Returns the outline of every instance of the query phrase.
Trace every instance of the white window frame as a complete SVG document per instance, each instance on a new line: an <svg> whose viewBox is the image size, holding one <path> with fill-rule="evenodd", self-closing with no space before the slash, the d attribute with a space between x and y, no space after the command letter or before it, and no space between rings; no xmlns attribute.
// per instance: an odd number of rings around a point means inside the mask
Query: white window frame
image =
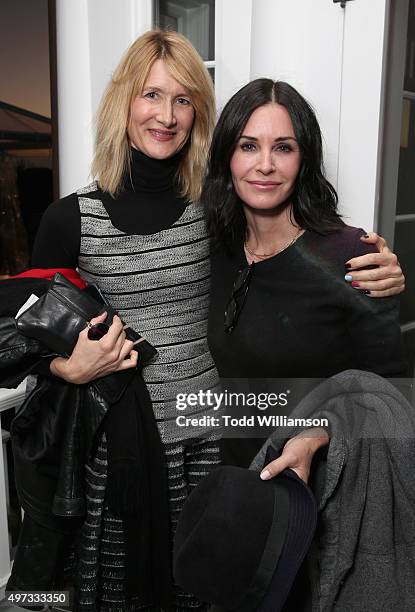
<svg viewBox="0 0 415 612"><path fill-rule="evenodd" d="M216 0L215 5L215 66L208 67L215 67L215 89L218 111L220 112L227 101L239 88L248 83L250 79L251 57L252 21L253 0Z"/></svg>
<svg viewBox="0 0 415 612"><path fill-rule="evenodd" d="M359 0L359 2L348 2L345 11L340 119L338 170L338 181L337 188L340 202L346 202L348 212L351 216L353 224L368 230L376 229L381 175L380 170L381 148L383 129L384 95L386 84L386 66L390 0L377 0L375 5L369 0Z"/></svg>
<svg viewBox="0 0 415 612"><path fill-rule="evenodd" d="M178 4L171 7L171 16L177 19L179 23L183 23L184 20L189 17L189 12L193 11L193 12L197 13L198 9L187 9L182 7ZM216 77L216 60L214 59L212 60L203 60L206 68L215 70L215 79ZM153 0L152 4L153 10L153 17L152 22L154 27L155 21L155 15L154 4L159 0ZM215 25L217 21L216 16L216 12L217 0L215 2ZM202 5L199 9L203 11L204 7ZM184 35L191 38L185 31ZM214 53L216 59L216 45ZM216 35L216 27L215 29L215 37ZM209 38L209 31L208 36Z"/></svg>
<svg viewBox="0 0 415 612"><path fill-rule="evenodd" d="M390 20L389 43L389 56L387 70L388 85L385 91L384 110L385 108L381 160L381 173L380 194L378 216L378 229L387 240L392 249L394 242L397 197L397 191L399 168L401 123L402 119L402 98L407 96L409 92L403 91L406 48L406 37L402 37L402 32L406 30L409 0L404 0L390 8L394 11Z"/></svg>

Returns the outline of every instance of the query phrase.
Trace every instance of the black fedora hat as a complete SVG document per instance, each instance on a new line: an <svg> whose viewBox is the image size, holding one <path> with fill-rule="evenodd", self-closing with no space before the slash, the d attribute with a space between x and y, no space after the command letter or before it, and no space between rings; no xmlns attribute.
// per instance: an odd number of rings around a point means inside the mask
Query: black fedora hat
<svg viewBox="0 0 415 612"><path fill-rule="evenodd" d="M190 495L183 507L177 526L174 548L174 576L177 584L203 601L216 605L220 611L255 612L278 612L284 604L296 575L308 550L316 527L317 513L316 503L310 488L291 470L287 470L271 480L262 481L257 472L233 466L222 466L211 472ZM275 458L274 449L269 447L266 463Z"/></svg>

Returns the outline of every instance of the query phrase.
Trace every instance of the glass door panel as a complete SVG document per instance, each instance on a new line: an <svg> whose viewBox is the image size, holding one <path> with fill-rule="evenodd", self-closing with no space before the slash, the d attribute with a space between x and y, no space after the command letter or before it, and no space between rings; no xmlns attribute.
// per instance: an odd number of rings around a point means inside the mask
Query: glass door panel
<svg viewBox="0 0 415 612"><path fill-rule="evenodd" d="M215 38L215 0L159 0L155 3L154 12L156 25L163 29L169 28L181 33L188 38L199 52L204 61L209 62L214 61Z"/></svg>

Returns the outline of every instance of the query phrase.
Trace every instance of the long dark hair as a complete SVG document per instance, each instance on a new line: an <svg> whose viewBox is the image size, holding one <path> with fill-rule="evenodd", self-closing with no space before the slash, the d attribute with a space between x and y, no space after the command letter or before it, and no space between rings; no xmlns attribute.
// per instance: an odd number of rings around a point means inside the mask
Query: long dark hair
<svg viewBox="0 0 415 612"><path fill-rule="evenodd" d="M309 103L288 83L262 78L252 81L241 89L228 101L221 114L213 135L206 178L201 198L206 210L208 229L212 237L216 242L227 245L245 233L246 222L241 203L234 189L230 169L230 162L237 143L252 113L258 108L272 102L280 104L286 108L292 121L294 131L301 153L301 165L293 192L290 196L293 205L292 212L295 221L300 227L324 234L339 228L343 223L337 210L338 199L335 189L325 177L322 154L322 140L320 128L314 112Z"/></svg>

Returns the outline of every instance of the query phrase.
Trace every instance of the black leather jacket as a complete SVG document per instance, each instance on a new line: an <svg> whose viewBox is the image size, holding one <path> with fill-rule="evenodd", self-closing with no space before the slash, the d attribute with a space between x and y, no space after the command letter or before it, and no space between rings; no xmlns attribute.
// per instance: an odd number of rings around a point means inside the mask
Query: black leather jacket
<svg viewBox="0 0 415 612"><path fill-rule="evenodd" d="M6 590L52 590L62 586L63 561L78 536L85 512L85 465L95 449L101 425L110 407L124 399L126 387L140 374L134 369L118 372L84 385L73 385L49 373L50 350L38 341L22 335L16 327L15 314L32 293L41 296L50 284L42 278L8 279L0 283L0 387L14 388L30 373L39 374L36 386L27 397L12 423L11 430L16 482L20 503L26 511L11 575Z"/></svg>
<svg viewBox="0 0 415 612"><path fill-rule="evenodd" d="M12 423L11 431L17 489L22 507L33 519L43 526L65 532L71 522L65 521L64 517L83 516L85 509L83 469L93 446L95 436L109 407L119 399L135 371L117 373L84 385L74 385L55 377L38 377L37 385L25 400ZM25 337L18 332L14 317L0 315L0 387L14 388L30 373L35 372L41 362L50 355L48 349L35 340Z"/></svg>

